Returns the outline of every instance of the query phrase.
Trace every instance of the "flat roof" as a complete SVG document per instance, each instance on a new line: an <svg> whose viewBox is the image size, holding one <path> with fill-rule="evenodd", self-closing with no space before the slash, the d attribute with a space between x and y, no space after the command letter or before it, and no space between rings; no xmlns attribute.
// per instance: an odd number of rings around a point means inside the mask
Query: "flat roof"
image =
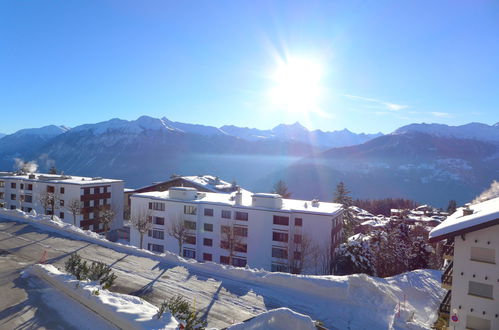
<svg viewBox="0 0 499 330"><path fill-rule="evenodd" d="M466 233L482 229L499 224L499 197L498 197L476 204L470 205L470 209L474 212L469 215L463 215L463 208L459 208L445 220L431 231L429 235L429 242L435 242Z"/></svg>
<svg viewBox="0 0 499 330"><path fill-rule="evenodd" d="M0 176L0 179L4 179L19 180L37 182L65 184L90 185L112 183L119 182L123 182L123 180L103 178L99 177L89 177L75 176L55 174L35 173L31 173L29 174L24 174L18 175L12 174L10 175ZM35 178L30 178L31 175L35 175Z"/></svg>
<svg viewBox="0 0 499 330"><path fill-rule="evenodd" d="M168 191L154 191L134 194L131 197L148 198L169 201L169 200L187 203L212 204L225 205L234 207L280 211L287 212L296 212L316 214L331 215L339 213L342 208L342 204L323 202L313 203L311 201L292 199L282 199L282 208L270 208L255 206L252 205L252 195L260 195L245 191L242 191L242 203L236 205L234 196L236 192L229 194L220 193L200 192L195 199L183 200L172 198L170 198ZM268 197L279 196L275 194L264 194Z"/></svg>

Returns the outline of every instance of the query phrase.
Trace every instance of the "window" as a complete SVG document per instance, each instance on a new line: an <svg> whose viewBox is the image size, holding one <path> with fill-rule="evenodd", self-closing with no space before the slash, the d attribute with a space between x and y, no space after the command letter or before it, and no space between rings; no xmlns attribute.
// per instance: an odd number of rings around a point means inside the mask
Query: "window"
<svg viewBox="0 0 499 330"><path fill-rule="evenodd" d="M16 194L11 194L11 198L9 199L13 200L16 200Z"/></svg>
<svg viewBox="0 0 499 330"><path fill-rule="evenodd" d="M301 244L302 240L302 235L296 234L294 236L294 243L299 244Z"/></svg>
<svg viewBox="0 0 499 330"><path fill-rule="evenodd" d="M188 258L196 259L195 258L195 250L189 249L183 249L183 257Z"/></svg>
<svg viewBox="0 0 499 330"><path fill-rule="evenodd" d="M149 209L151 210L164 211L165 209L165 205L164 203L156 202L149 202Z"/></svg>
<svg viewBox="0 0 499 330"><path fill-rule="evenodd" d="M64 194L65 192L65 188L64 187L60 187L60 194Z"/></svg>
<svg viewBox="0 0 499 330"><path fill-rule="evenodd" d="M233 229L235 237L236 236L247 237L248 235L248 228L244 227L236 227L236 225Z"/></svg>
<svg viewBox="0 0 499 330"><path fill-rule="evenodd" d="M159 225L164 225L165 221L165 218L163 217L153 217L153 221L154 219L153 223Z"/></svg>
<svg viewBox="0 0 499 330"><path fill-rule="evenodd" d="M152 230L148 230L148 237L151 237L152 235Z"/></svg>
<svg viewBox="0 0 499 330"><path fill-rule="evenodd" d="M293 256L295 260L301 260L301 256L302 256L301 252L297 251L294 251L294 255Z"/></svg>
<svg viewBox="0 0 499 330"><path fill-rule="evenodd" d="M16 206L14 205L10 205L10 209L13 210L17 209L16 208Z"/></svg>
<svg viewBox="0 0 499 330"><path fill-rule="evenodd" d="M282 264L272 263L271 266L271 271L274 272L287 272L288 270L288 269L287 265Z"/></svg>
<svg viewBox="0 0 499 330"><path fill-rule="evenodd" d="M248 221L248 213L246 212L235 212L235 219L238 220L244 221Z"/></svg>
<svg viewBox="0 0 499 330"><path fill-rule="evenodd" d="M211 209L205 208L204 211L204 215L207 216L213 216L214 214L213 209Z"/></svg>
<svg viewBox="0 0 499 330"><path fill-rule="evenodd" d="M302 225L302 218L295 218L295 226L297 226L301 227Z"/></svg>
<svg viewBox="0 0 499 330"><path fill-rule="evenodd" d="M16 188L16 183L12 182L11 184L11 188L14 189Z"/></svg>
<svg viewBox="0 0 499 330"><path fill-rule="evenodd" d="M483 330L485 329L490 330L491 328L491 321L486 319L481 318L470 315L466 315L466 329L478 329Z"/></svg>
<svg viewBox="0 0 499 330"><path fill-rule="evenodd" d="M100 192L100 187L95 187L94 190L94 194L99 194Z"/></svg>
<svg viewBox="0 0 499 330"><path fill-rule="evenodd" d="M220 248L225 249L229 249L229 242L225 241L221 240L223 241L220 241Z"/></svg>
<svg viewBox="0 0 499 330"><path fill-rule="evenodd" d="M104 186L106 187L103 187L103 192L106 193L108 192L108 186Z"/></svg>
<svg viewBox="0 0 499 330"><path fill-rule="evenodd" d="M164 239L164 231L160 230L153 230L152 233L152 237L156 239Z"/></svg>
<svg viewBox="0 0 499 330"><path fill-rule="evenodd" d="M231 219L231 211L226 210L222 210L221 215L222 218Z"/></svg>
<svg viewBox="0 0 499 330"><path fill-rule="evenodd" d="M208 253L203 253L203 260L206 261L212 261L212 254Z"/></svg>
<svg viewBox="0 0 499 330"><path fill-rule="evenodd" d="M184 227L187 229L192 230L196 230L196 222L185 220L184 221Z"/></svg>
<svg viewBox="0 0 499 330"><path fill-rule="evenodd" d="M187 244L191 244L195 245L196 243L196 238L195 236L191 236L189 235L185 237L185 243Z"/></svg>
<svg viewBox="0 0 499 330"><path fill-rule="evenodd" d="M233 266L238 267L245 267L247 263L246 259L244 258L242 258L234 257L232 261L233 265Z"/></svg>
<svg viewBox="0 0 499 330"><path fill-rule="evenodd" d="M470 281L469 282L469 287L468 294L480 297L488 298L493 299L493 286L488 284L478 282Z"/></svg>
<svg viewBox="0 0 499 330"><path fill-rule="evenodd" d="M471 247L471 260L476 261L495 264L495 249L476 247Z"/></svg>
<svg viewBox="0 0 499 330"><path fill-rule="evenodd" d="M0 192L0 199L4 199L4 192Z"/></svg>
<svg viewBox="0 0 499 330"><path fill-rule="evenodd" d="M227 256L220 256L220 263L223 264L229 264L229 259L231 259Z"/></svg>
<svg viewBox="0 0 499 330"><path fill-rule="evenodd" d="M61 199L60 202L60 206L64 206L64 200Z"/></svg>
<svg viewBox="0 0 499 330"><path fill-rule="evenodd" d="M83 207L90 207L90 201L84 201L83 205L85 206Z"/></svg>
<svg viewBox="0 0 499 330"><path fill-rule="evenodd" d="M32 203L32 195L25 195L25 202L30 203Z"/></svg>
<svg viewBox="0 0 499 330"><path fill-rule="evenodd" d="M55 193L55 187L53 186L47 186L47 192L50 193Z"/></svg>
<svg viewBox="0 0 499 330"><path fill-rule="evenodd" d="M20 183L20 189L23 190L24 188L24 184L22 183Z"/></svg>
<svg viewBox="0 0 499 330"><path fill-rule="evenodd" d="M0 181L0 188L3 188L5 186L5 182L4 181Z"/></svg>
<svg viewBox="0 0 499 330"><path fill-rule="evenodd" d="M164 252L164 246L162 245L148 243L148 250L155 252L162 253Z"/></svg>
<svg viewBox="0 0 499 330"><path fill-rule="evenodd" d="M208 223L204 223L204 231L209 232L213 232L213 224Z"/></svg>
<svg viewBox="0 0 499 330"><path fill-rule="evenodd" d="M288 235L287 233L277 232L273 232L273 241L286 242L288 242Z"/></svg>
<svg viewBox="0 0 499 330"><path fill-rule="evenodd" d="M83 193L85 195L89 195L90 193L90 188L84 188Z"/></svg>
<svg viewBox="0 0 499 330"><path fill-rule="evenodd" d="M284 249L276 247L272 247L272 257L277 258L286 259L288 258L288 254L286 249Z"/></svg>
<svg viewBox="0 0 499 330"><path fill-rule="evenodd" d="M33 190L33 185L32 184L28 184L27 186L27 190Z"/></svg>
<svg viewBox="0 0 499 330"><path fill-rule="evenodd" d="M60 212L59 218L62 219L64 219L64 212Z"/></svg>
<svg viewBox="0 0 499 330"><path fill-rule="evenodd" d="M184 214L196 215L197 209L195 206L189 205L184 205Z"/></svg>
<svg viewBox="0 0 499 330"><path fill-rule="evenodd" d="M203 245L206 246L212 246L213 244L213 240L208 238L204 238L203 241Z"/></svg>
<svg viewBox="0 0 499 330"><path fill-rule="evenodd" d="M288 226L289 224L289 217L279 216L274 215L273 218L273 224L276 225L283 225Z"/></svg>
<svg viewBox="0 0 499 330"><path fill-rule="evenodd" d="M239 243L240 244L235 244L234 249L236 252L240 252L247 253L247 244L243 244Z"/></svg>

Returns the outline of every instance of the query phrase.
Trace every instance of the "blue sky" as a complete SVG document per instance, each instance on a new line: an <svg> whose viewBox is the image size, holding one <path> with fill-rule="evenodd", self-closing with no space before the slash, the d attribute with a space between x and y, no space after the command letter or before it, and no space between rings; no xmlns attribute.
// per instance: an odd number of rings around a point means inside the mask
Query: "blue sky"
<svg viewBox="0 0 499 330"><path fill-rule="evenodd" d="M388 132L411 122L436 122L454 125L475 121L493 124L499 120L499 1L462 1L217 1L6 1L0 2L0 132L10 133L22 128L56 124L72 126L107 120L111 118L135 119L141 115L165 116L172 120L219 126L226 124L267 129L279 124L299 121L309 128L331 130L347 128L355 132ZM320 76L310 89L314 102L294 102L301 92L286 94L294 105L269 97L269 93L282 83L273 76L280 64L288 63L291 58L304 59L320 68Z"/></svg>

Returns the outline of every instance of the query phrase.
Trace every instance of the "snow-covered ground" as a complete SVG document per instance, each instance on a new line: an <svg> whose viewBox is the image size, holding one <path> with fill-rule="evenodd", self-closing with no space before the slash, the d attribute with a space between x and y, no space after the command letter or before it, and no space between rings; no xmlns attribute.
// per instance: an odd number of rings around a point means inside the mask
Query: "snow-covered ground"
<svg viewBox="0 0 499 330"><path fill-rule="evenodd" d="M77 308L81 310L89 309L108 321L108 322L121 328L148 329L177 329L179 323L166 311L160 319L156 317L158 308L138 297L111 292L102 288L99 283L87 281L78 281L71 275L62 272L52 265L45 265L37 264L30 267L23 272L23 277L34 276L41 278L67 296L72 298L80 304ZM65 313L66 310L64 306L59 306ZM82 325L88 323L84 320L81 320ZM51 305L55 301L50 301Z"/></svg>
<svg viewBox="0 0 499 330"><path fill-rule="evenodd" d="M326 327L334 329L358 329L362 328L377 329L420 329L429 328L435 317L438 304L444 293L440 286L440 271L419 270L385 279L367 276L362 274L346 276L304 276L269 272L261 270L230 267L213 263L201 263L191 260L186 260L170 253L158 255L129 246L108 242L98 235L57 221L53 221L43 216L25 214L19 211L0 209L0 217L29 223L45 230L55 232L65 236L107 247L119 252L163 263L184 269L182 272L168 272L169 279L156 281L159 288L160 282L173 281L186 283L179 290L198 290L200 295L205 291L210 291L214 285L221 288L230 283L228 290L242 292L239 296L227 301L227 313L231 313L230 304L234 304L234 309L245 309L253 314L281 306L289 308L300 313L310 315L313 319L322 321ZM153 274L147 275L151 268L142 268L140 262L132 269L119 269L128 273L132 276L154 278ZM196 283L197 287L190 286L191 278L206 276L206 280ZM264 306L256 307L263 300Z"/></svg>

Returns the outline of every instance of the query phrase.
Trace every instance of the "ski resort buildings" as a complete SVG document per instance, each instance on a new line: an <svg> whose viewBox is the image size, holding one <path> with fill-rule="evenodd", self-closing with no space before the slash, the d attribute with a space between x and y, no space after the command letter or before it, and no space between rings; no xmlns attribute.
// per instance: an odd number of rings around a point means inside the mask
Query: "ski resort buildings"
<svg viewBox="0 0 499 330"><path fill-rule="evenodd" d="M167 191L138 193L131 196L131 212L132 222L147 219L151 224L147 232L142 236L135 225L131 225L130 244L145 248L157 252L169 251L200 261L210 261L242 267L247 266L274 271L326 274L330 272L332 252L341 241L342 229L342 204L286 199L276 194L253 193L239 190L230 194L224 193L201 192L191 187L172 187Z"/></svg>
<svg viewBox="0 0 499 330"><path fill-rule="evenodd" d="M444 257L446 261L446 266L442 278L442 286L448 290L439 308L439 319L435 325L438 328L467 329L478 329L482 330L499 329L499 197L484 202L472 205L459 209L442 223L430 232L430 242L438 242L444 240Z"/></svg>
<svg viewBox="0 0 499 330"><path fill-rule="evenodd" d="M111 208L114 212L114 219L110 224L110 230L121 228L123 224L123 198L124 182L120 180L62 175L33 173L26 174L20 173L0 172L0 206L9 209L19 209L26 212L35 211L39 214L53 214L57 216L63 221L72 224L74 220L72 208L77 209L76 220L76 225L84 229L88 229L97 232L103 232L103 224L99 222L100 213Z"/></svg>

